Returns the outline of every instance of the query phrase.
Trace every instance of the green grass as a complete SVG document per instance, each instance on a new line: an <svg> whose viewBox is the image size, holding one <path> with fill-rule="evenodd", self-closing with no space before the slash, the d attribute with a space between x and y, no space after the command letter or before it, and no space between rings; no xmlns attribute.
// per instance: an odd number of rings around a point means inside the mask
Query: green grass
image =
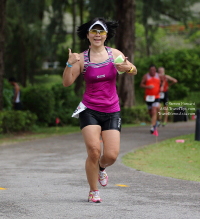
<svg viewBox="0 0 200 219"><path fill-rule="evenodd" d="M65 126L61 127L38 127L34 130L30 132L26 132L11 134L0 134L0 145L5 144L15 143L24 141L28 141L37 139L50 137L53 136L63 135L72 133L79 132L81 131L79 126ZM123 128L132 127L138 126L138 124L123 124Z"/></svg>
<svg viewBox="0 0 200 219"><path fill-rule="evenodd" d="M0 145L5 144L15 143L24 141L28 141L42 138L46 138L48 137L62 135L78 132L80 132L80 127L78 126L65 126L63 127L39 127L34 130L31 132L26 132L14 134L1 134L0 137Z"/></svg>
<svg viewBox="0 0 200 219"><path fill-rule="evenodd" d="M200 181L200 141L194 141L194 133L189 135L181 136L171 139L160 142L156 144L151 145L127 154L122 158L122 162L126 165L135 169L149 173L163 176L181 179L186 180L196 181ZM186 141L183 143L176 143L176 139L183 139Z"/></svg>

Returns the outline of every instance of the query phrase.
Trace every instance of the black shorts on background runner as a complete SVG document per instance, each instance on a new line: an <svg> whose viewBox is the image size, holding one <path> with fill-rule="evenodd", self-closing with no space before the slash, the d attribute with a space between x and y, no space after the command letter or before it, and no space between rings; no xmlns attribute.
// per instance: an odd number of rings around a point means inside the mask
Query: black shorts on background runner
<svg viewBox="0 0 200 219"><path fill-rule="evenodd" d="M168 97L168 91L167 91L163 93L165 93L165 95L163 99L160 99L160 103L162 103L163 102L165 107L166 106L168 105L168 100L169 102Z"/></svg>

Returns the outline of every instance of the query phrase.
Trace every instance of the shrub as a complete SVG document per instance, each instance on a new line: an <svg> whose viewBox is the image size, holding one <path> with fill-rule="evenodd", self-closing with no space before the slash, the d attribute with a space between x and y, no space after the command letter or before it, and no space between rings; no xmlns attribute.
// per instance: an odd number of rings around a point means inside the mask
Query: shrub
<svg viewBox="0 0 200 219"><path fill-rule="evenodd" d="M51 90L41 86L35 86L33 87L29 87L23 90L22 100L24 107L24 109L29 110L37 115L39 123L44 125L45 124L49 124L52 118L54 109L54 104L55 102L53 93Z"/></svg>
<svg viewBox="0 0 200 219"><path fill-rule="evenodd" d="M74 84L68 87L65 87L61 84L57 84L52 87L52 91L54 95L55 100L54 113L52 117L52 122L51 120L52 125L54 125L56 120L56 117L59 117L62 125L79 125L79 120L76 119L71 117L74 111L78 105L81 100L81 98L77 97L75 93L74 92Z"/></svg>
<svg viewBox="0 0 200 219"><path fill-rule="evenodd" d="M143 106L137 106L130 108L121 108L121 115L123 124L134 124L142 122L150 122L151 120L149 114L148 116L148 111L146 105L141 105Z"/></svg>
<svg viewBox="0 0 200 219"><path fill-rule="evenodd" d="M0 133L4 132L3 131L3 115L0 111Z"/></svg>
<svg viewBox="0 0 200 219"><path fill-rule="evenodd" d="M3 94L3 109L6 110L11 110L12 108L12 104L13 96L14 94L12 90L13 88L10 84L6 79L4 79Z"/></svg>
<svg viewBox="0 0 200 219"><path fill-rule="evenodd" d="M18 132L23 131L31 130L37 119L37 116L29 111L16 111L10 110L12 111L4 111L0 112L0 133Z"/></svg>

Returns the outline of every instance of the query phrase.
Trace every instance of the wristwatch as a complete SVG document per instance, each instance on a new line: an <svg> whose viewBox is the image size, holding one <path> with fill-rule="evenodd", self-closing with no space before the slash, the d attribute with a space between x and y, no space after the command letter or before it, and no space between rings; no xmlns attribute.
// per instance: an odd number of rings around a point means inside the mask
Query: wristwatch
<svg viewBox="0 0 200 219"><path fill-rule="evenodd" d="M67 62L66 61L66 65L71 68L73 66Z"/></svg>

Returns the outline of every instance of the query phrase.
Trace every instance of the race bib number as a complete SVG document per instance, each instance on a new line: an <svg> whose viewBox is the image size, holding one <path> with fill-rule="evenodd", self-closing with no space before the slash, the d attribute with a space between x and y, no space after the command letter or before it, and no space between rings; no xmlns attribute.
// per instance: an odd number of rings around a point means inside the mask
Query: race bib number
<svg viewBox="0 0 200 219"><path fill-rule="evenodd" d="M147 95L146 97L146 101L149 102L154 102L155 100L155 96L153 95Z"/></svg>
<svg viewBox="0 0 200 219"><path fill-rule="evenodd" d="M160 99L164 99L165 95L165 93L164 92L160 92Z"/></svg>
<svg viewBox="0 0 200 219"><path fill-rule="evenodd" d="M78 106L72 115L72 117L77 118L79 118L79 114L87 108L81 101Z"/></svg>

